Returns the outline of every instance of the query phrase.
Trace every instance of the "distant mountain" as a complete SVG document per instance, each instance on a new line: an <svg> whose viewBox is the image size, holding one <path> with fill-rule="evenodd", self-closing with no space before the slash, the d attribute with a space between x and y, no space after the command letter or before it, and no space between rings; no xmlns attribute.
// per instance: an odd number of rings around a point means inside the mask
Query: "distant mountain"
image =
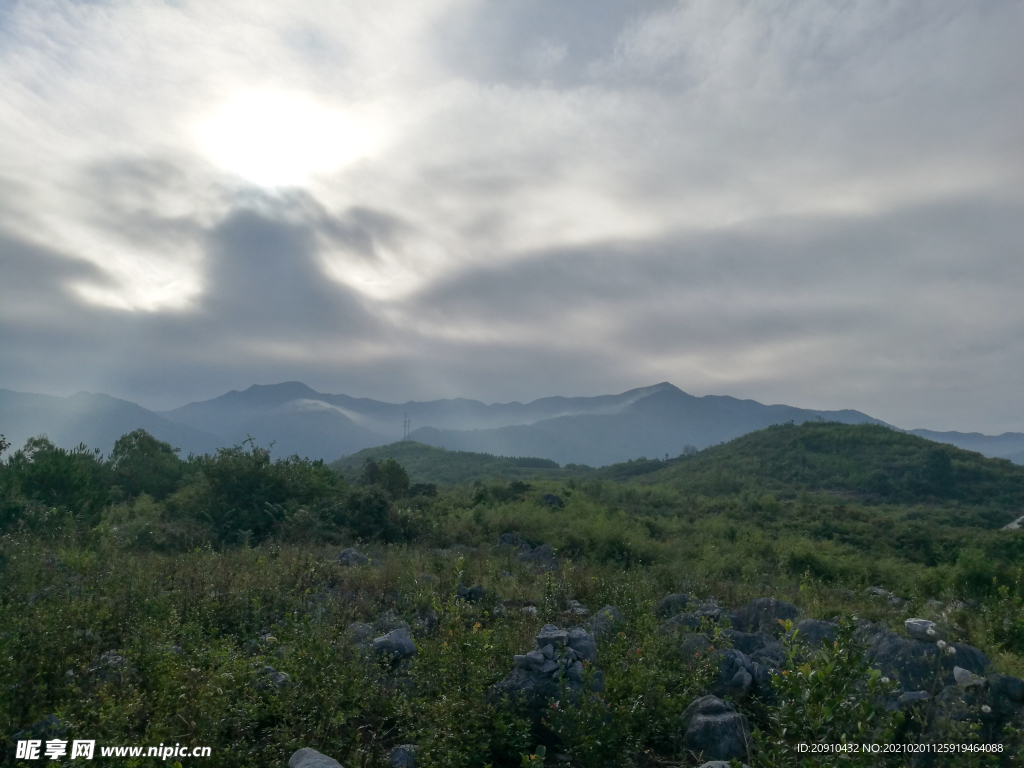
<svg viewBox="0 0 1024 768"><path fill-rule="evenodd" d="M109 453L117 439L124 434L140 428L180 449L182 454L212 452L221 442L216 436L202 430L168 420L136 404L101 394L79 393L70 397L60 397L11 391L0 389L0 431L15 449L22 447L28 438L45 434L57 446L72 448L83 442L91 448L99 448L104 454Z"/></svg>
<svg viewBox="0 0 1024 768"><path fill-rule="evenodd" d="M908 430L908 433L937 442L950 444L966 450L974 451L991 458L1005 458L1018 464L1024 464L1024 433L1007 432L996 436L985 435L980 433L940 432L923 429Z"/></svg>
<svg viewBox="0 0 1024 768"><path fill-rule="evenodd" d="M784 405L764 405L755 401L722 396L694 397L669 384L660 384L644 395L618 407L614 413L569 415L537 421L532 424L463 431L438 429L426 427L411 432L410 439L449 449L510 456L527 455L549 458L563 464L574 463L602 466L640 457L678 456L686 445L704 448L774 424L820 420L855 424L862 423L885 424L859 411L822 411L802 409Z"/></svg>

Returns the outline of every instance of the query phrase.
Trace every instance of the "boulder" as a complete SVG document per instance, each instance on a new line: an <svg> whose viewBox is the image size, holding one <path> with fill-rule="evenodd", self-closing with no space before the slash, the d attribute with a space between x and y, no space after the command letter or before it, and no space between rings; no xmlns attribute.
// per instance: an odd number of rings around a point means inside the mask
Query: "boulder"
<svg viewBox="0 0 1024 768"><path fill-rule="evenodd" d="M564 501L557 495L548 493L543 495L541 498L541 504L545 506L560 509L564 507Z"/></svg>
<svg viewBox="0 0 1024 768"><path fill-rule="evenodd" d="M869 661L880 668L885 675L899 681L904 690L925 690L934 691L942 687L955 684L954 669L958 667L976 675L984 674L989 665L989 660L981 651L972 646L940 642L921 641L899 635L883 625L865 624L857 630L857 637L867 644L866 656Z"/></svg>
<svg viewBox="0 0 1024 768"><path fill-rule="evenodd" d="M808 618L798 622L794 628L797 642L802 642L817 649L824 642L834 643L837 635L838 624L835 620L829 621Z"/></svg>
<svg viewBox="0 0 1024 768"><path fill-rule="evenodd" d="M611 634L620 626L624 624L625 619L621 611L616 607L612 605L606 605L598 611L585 622L585 626L591 631L595 638L599 638L603 635Z"/></svg>
<svg viewBox="0 0 1024 768"><path fill-rule="evenodd" d="M763 632L746 633L731 629L727 629L722 631L722 636L728 640L734 649L741 651L753 661L774 668L781 666L785 660L786 656L785 649L780 641L768 634Z"/></svg>
<svg viewBox="0 0 1024 768"><path fill-rule="evenodd" d="M735 649L723 649L716 652L719 674L709 690L711 694L720 697L727 696L738 702L756 694L768 694L771 689L771 674L767 667L759 663L751 661L744 653Z"/></svg>
<svg viewBox="0 0 1024 768"><path fill-rule="evenodd" d="M417 745L410 744L406 744L395 747L392 751L389 758L389 768L416 768L416 759Z"/></svg>
<svg viewBox="0 0 1024 768"><path fill-rule="evenodd" d="M918 704L931 699L931 695L926 691L915 691L913 692L905 692L898 696L895 701L890 703L888 709L898 709L903 710L908 709Z"/></svg>
<svg viewBox="0 0 1024 768"><path fill-rule="evenodd" d="M286 673L279 671L271 666L267 665L262 668L261 674L272 684L277 688L283 688L291 682L291 676Z"/></svg>
<svg viewBox="0 0 1024 768"><path fill-rule="evenodd" d="M567 632L567 646L575 652L577 659L585 662L596 663L597 659L597 650L593 635L589 634L583 627L574 627Z"/></svg>
<svg viewBox="0 0 1024 768"><path fill-rule="evenodd" d="M747 755L750 742L750 730L745 716L736 712L732 705L713 695L707 695L696 700L684 711L682 719L685 730L683 740L684 745L689 749L705 757L715 760L724 760L741 759Z"/></svg>
<svg viewBox="0 0 1024 768"><path fill-rule="evenodd" d="M416 654L417 648L407 628L398 628L382 636L375 638L372 642L372 649L375 655L379 658L392 661L392 663L410 658Z"/></svg>
<svg viewBox="0 0 1024 768"><path fill-rule="evenodd" d="M532 564L535 570L543 572L558 570L559 564L552 547L547 544L543 544L530 549L521 549L516 557L522 562Z"/></svg>
<svg viewBox="0 0 1024 768"><path fill-rule="evenodd" d="M695 602L690 595L682 593L675 593L662 598L657 604L655 610L656 614L660 617L666 618L686 611L691 602Z"/></svg>
<svg viewBox="0 0 1024 768"><path fill-rule="evenodd" d="M941 637L938 627L934 622L925 619L917 618L910 618L904 621L904 625L909 636L917 640L929 642L937 642Z"/></svg>
<svg viewBox="0 0 1024 768"><path fill-rule="evenodd" d="M569 600L567 603L565 612L572 616L581 617L585 617L589 615L589 610L577 600Z"/></svg>
<svg viewBox="0 0 1024 768"><path fill-rule="evenodd" d="M733 628L745 632L761 631L777 635L782 632L781 621L795 620L799 617L800 611L794 604L774 598L757 598L746 605L730 613L729 617Z"/></svg>
<svg viewBox="0 0 1024 768"><path fill-rule="evenodd" d="M339 555L337 560L347 566L360 566L369 564L369 558L356 550L352 548L345 548Z"/></svg>
<svg viewBox="0 0 1024 768"><path fill-rule="evenodd" d="M343 768L339 762L311 748L302 748L293 753L289 759L288 764L288 768Z"/></svg>

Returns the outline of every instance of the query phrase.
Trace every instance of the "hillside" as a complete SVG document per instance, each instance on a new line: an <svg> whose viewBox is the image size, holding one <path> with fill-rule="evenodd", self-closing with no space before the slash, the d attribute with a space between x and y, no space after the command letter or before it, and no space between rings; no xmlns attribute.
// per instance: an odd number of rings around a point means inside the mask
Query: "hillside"
<svg viewBox="0 0 1024 768"><path fill-rule="evenodd" d="M580 468L576 471L561 468L551 460L526 457L509 458L480 453L447 450L412 441L404 441L363 450L333 462L329 466L350 479L355 479L367 459L380 460L386 458L394 458L407 470L411 483L432 483L440 485L454 485L480 480L542 477L554 479L585 473L590 468Z"/></svg>
<svg viewBox="0 0 1024 768"><path fill-rule="evenodd" d="M644 483L666 483L678 489L710 496L760 490L789 496L802 491L827 491L850 495L869 501L905 504L957 502L1014 511L1024 505L1024 468L1003 459L994 459L881 426L809 422L801 425L783 425L770 427L674 461L647 464L648 471L639 478Z"/></svg>
<svg viewBox="0 0 1024 768"><path fill-rule="evenodd" d="M687 446L704 448L771 425L822 419L846 423L883 423L857 411L817 411L782 405L766 405L753 401L721 396L696 397L669 385L627 405L616 414L587 414L546 419L530 424L466 431L420 428L410 435L414 440L451 449L505 455L528 455L546 457L563 464L574 463L601 466L643 457L677 456Z"/></svg>
<svg viewBox="0 0 1024 768"><path fill-rule="evenodd" d="M941 432L924 429L908 430L909 434L916 435L937 442L950 444L970 451L974 451L991 458L1006 458L1018 464L1024 464L1024 433L1010 432L992 436L975 432L965 433L953 431Z"/></svg>

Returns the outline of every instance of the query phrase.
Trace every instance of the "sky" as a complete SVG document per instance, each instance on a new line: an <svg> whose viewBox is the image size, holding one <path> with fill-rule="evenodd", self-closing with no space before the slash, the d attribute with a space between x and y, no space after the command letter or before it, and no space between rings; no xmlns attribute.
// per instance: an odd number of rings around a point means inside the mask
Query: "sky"
<svg viewBox="0 0 1024 768"><path fill-rule="evenodd" d="M463 396L490 402L611 393L667 380L694 395L721 394L811 408L855 408L900 427L992 432L1024 431L1024 35L1024 4L1019 0L674 1L275 0L0 0L0 388L45 393L102 392L166 409L258 383L300 380L321 391L396 401Z"/></svg>

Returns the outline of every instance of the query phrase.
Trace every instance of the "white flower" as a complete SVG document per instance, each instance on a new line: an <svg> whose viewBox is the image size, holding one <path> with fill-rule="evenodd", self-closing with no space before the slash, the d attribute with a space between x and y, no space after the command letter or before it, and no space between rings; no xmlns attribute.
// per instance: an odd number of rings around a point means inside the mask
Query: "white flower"
<svg viewBox="0 0 1024 768"><path fill-rule="evenodd" d="M956 649L954 646L950 645L946 650L947 655L955 655L956 651Z"/></svg>
<svg viewBox="0 0 1024 768"><path fill-rule="evenodd" d="M884 684L888 684L890 681L891 680L887 677L883 676L880 681Z"/></svg>
<svg viewBox="0 0 1024 768"><path fill-rule="evenodd" d="M986 714L991 713L991 707L986 704L981 706L981 711Z"/></svg>
<svg viewBox="0 0 1024 768"><path fill-rule="evenodd" d="M937 641L937 645L940 650L945 648L947 645L946 641L942 640Z"/></svg>
<svg viewBox="0 0 1024 768"><path fill-rule="evenodd" d="M937 634L935 628L933 627L928 627L926 631L926 634L930 636L934 636Z"/></svg>

